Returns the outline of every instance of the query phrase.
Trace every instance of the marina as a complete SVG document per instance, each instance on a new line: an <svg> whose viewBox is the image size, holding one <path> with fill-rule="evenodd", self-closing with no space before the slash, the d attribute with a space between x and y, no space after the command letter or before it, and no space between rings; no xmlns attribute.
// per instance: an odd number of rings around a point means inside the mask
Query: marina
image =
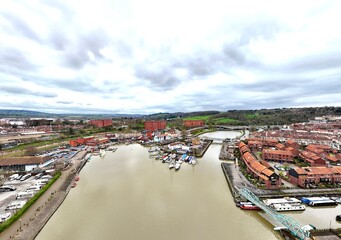
<svg viewBox="0 0 341 240"><path fill-rule="evenodd" d="M64 202L37 237L36 240L51 239L125 239L129 240L138 238L143 240L156 239L225 239L227 231L232 239L277 239L278 235L265 220L256 214L236 208L232 198L227 188L225 179L221 173L219 157L220 145L212 145L197 165L182 164L181 168L177 173L168 169L159 161L149 158L148 149L135 144L130 145L121 145L115 153L107 152L103 159L98 156L93 157L87 164L80 173L81 181L69 194ZM73 222L82 225L82 231L75 231ZM244 228L253 228L254 232L244 232ZM192 231L187 227L190 221ZM87 209L87 211L80 211L80 209Z"/></svg>

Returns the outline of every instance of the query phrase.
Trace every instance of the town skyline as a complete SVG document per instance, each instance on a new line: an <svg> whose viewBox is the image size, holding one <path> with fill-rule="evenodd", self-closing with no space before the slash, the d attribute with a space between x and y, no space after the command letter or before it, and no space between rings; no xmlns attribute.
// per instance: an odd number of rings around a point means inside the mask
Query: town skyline
<svg viewBox="0 0 341 240"><path fill-rule="evenodd" d="M23 109L51 113L148 114L164 112L188 112L214 110L218 111L308 107L341 106L340 32L336 30L341 19L339 12L341 3L336 1L285 1L280 2L266 1L203 1L199 3L192 1L158 1L150 0L142 2L131 0L123 2L117 1L100 0L90 3L71 1L38 1L32 2L12 1L0 9L0 109Z"/></svg>

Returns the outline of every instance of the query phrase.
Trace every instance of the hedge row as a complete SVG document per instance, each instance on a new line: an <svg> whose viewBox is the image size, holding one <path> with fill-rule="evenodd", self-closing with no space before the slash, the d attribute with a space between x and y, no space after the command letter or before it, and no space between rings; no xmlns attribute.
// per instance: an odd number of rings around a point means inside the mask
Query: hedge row
<svg viewBox="0 0 341 240"><path fill-rule="evenodd" d="M19 219L20 219L23 214L43 195L57 179L61 176L61 172L59 172L41 189L20 209L9 219L5 222L1 224L0 225L0 232L2 232L9 227L15 222Z"/></svg>

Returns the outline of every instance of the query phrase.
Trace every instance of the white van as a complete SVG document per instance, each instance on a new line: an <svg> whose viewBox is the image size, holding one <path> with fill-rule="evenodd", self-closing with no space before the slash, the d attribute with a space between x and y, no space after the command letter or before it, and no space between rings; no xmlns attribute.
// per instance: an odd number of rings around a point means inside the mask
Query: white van
<svg viewBox="0 0 341 240"><path fill-rule="evenodd" d="M28 199L33 197L35 193L33 192L19 192L18 194L17 192L16 199L20 200L21 199Z"/></svg>

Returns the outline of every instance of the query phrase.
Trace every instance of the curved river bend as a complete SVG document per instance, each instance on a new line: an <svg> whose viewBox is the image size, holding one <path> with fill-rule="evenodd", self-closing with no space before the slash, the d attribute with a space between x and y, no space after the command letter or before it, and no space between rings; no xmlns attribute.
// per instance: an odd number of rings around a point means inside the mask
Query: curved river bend
<svg viewBox="0 0 341 240"><path fill-rule="evenodd" d="M83 240L92 240L96 239L105 240L161 240L214 240L225 239L254 240L275 239L279 238L270 225L255 212L243 211L235 207L234 203L220 165L219 154L221 145L212 144L196 166L191 166L184 163L179 171L169 170L168 166L156 160L150 159L146 148L136 144L131 145L121 145L115 153L107 152L104 158L92 157L91 161L81 170L80 179L76 188L72 189L64 202L35 239L40 240L58 240L62 239ZM227 137L236 136L239 132L230 132ZM215 133L208 134L213 137Z"/></svg>

